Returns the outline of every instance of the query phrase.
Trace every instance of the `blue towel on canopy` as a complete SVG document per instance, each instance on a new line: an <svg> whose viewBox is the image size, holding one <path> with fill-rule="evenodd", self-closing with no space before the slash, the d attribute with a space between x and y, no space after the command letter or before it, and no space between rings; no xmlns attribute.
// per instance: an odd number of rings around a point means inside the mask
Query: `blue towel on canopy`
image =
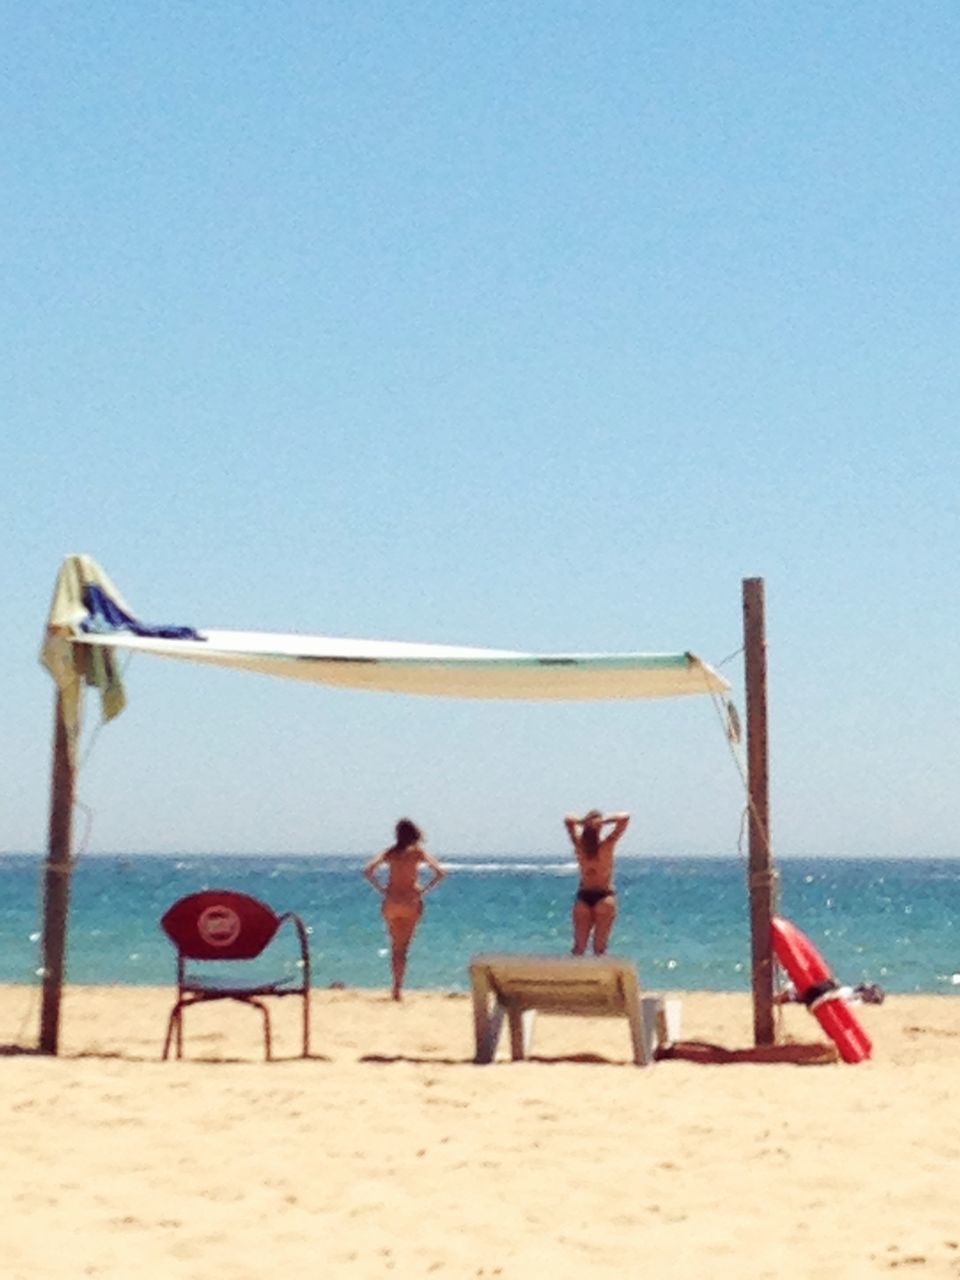
<svg viewBox="0 0 960 1280"><path fill-rule="evenodd" d="M83 587L83 601L89 616L80 625L87 633L102 634L117 630L127 630L139 636L170 639L193 640L204 640L203 636L195 629L185 626L147 624L133 617L124 610L99 585L88 583Z"/></svg>

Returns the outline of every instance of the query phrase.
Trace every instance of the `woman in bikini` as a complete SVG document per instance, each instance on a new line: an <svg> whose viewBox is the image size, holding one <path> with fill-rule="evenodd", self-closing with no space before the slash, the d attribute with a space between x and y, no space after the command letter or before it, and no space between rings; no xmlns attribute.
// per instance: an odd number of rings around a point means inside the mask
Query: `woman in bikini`
<svg viewBox="0 0 960 1280"><path fill-rule="evenodd" d="M614 851L630 820L628 812L605 816L598 810L591 810L582 818L566 815L564 823L573 844L580 870L580 883L573 907L573 955L584 955L592 933L594 955L605 954L617 909L613 877ZM603 834L606 827L613 827L607 834Z"/></svg>
<svg viewBox="0 0 960 1280"><path fill-rule="evenodd" d="M364 875L383 897L382 911L392 943L393 1000L400 1000L409 947L423 912L423 897L440 883L447 873L436 860L422 845L423 835L419 828L408 819L401 819L396 825L396 842L373 859L364 869ZM421 864L426 865L434 874L425 885L420 886L418 875ZM382 883L377 874L380 866L387 866L388 876L386 883Z"/></svg>

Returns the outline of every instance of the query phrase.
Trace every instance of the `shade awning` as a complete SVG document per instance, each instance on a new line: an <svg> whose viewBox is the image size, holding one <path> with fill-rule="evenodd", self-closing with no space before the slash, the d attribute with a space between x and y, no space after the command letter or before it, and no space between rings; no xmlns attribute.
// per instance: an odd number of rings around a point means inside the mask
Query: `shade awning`
<svg viewBox="0 0 960 1280"><path fill-rule="evenodd" d="M106 669L106 678L116 680L112 657L118 651L141 652L181 661L246 670L308 682L361 690L479 699L549 700L611 700L727 693L730 685L717 671L690 652L656 653L571 653L539 654L506 650L294 634L281 634L145 624L133 615L105 573L89 556L69 556L64 563L54 596L42 658L54 674L68 656L63 646L76 646L90 655L88 668Z"/></svg>

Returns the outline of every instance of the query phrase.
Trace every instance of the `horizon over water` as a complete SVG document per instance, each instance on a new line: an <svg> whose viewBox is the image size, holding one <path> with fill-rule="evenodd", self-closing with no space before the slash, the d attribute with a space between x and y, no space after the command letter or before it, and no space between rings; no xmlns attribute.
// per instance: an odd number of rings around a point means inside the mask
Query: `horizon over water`
<svg viewBox="0 0 960 1280"><path fill-rule="evenodd" d="M235 888L268 902L278 912L297 911L309 927L315 986L388 987L388 952L379 900L360 876L367 857L355 854L87 854L78 859L71 889L67 982L127 986L167 986L174 981L174 953L158 922L177 898L206 887ZM780 911L808 934L842 983L876 982L891 992L960 992L960 859L785 858L780 860ZM750 944L745 857L644 855L617 859L618 916L610 952L635 960L645 987L692 991L750 991ZM468 960L478 951L520 951L567 955L571 944L571 906L576 887L576 864L555 854L486 854L443 860L450 876L431 897L411 949L407 987L466 992ZM0 855L0 981L38 983L42 903L41 854ZM275 944L280 966L293 964L292 940L281 933Z"/></svg>
<svg viewBox="0 0 960 1280"><path fill-rule="evenodd" d="M158 922L175 899L205 887L234 888L265 900L278 912L297 911L310 929L315 986L387 987L389 954L377 897L359 874L368 857L350 853L314 854L96 853L79 857L73 876L66 981L81 984L172 985L175 955ZM960 860L930 858L792 857L779 858L779 910L809 935L841 982L875 981L890 992L960 992ZM609 951L635 960L646 987L670 990L750 991L750 940L744 856L663 855L621 856L617 861L618 917ZM464 854L444 862L451 875L430 898L410 955L407 984L411 989L467 990L469 958L478 951L570 952L570 911L577 881L575 863L554 853ZM42 902L42 854L7 854L0 858L0 982L38 983ZM292 940L280 932L271 971L293 964Z"/></svg>

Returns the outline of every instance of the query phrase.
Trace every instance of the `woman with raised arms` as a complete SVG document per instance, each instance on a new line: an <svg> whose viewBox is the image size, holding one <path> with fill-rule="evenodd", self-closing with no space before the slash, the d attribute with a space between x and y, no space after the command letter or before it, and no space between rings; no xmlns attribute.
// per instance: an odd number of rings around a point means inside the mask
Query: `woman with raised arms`
<svg viewBox="0 0 960 1280"><path fill-rule="evenodd" d="M581 818L571 815L565 816L564 823L573 845L580 871L580 882L573 908L573 955L583 955L592 936L594 954L605 954L617 911L616 895L613 880L614 851L630 820L629 813L603 815L600 810L593 809Z"/></svg>

